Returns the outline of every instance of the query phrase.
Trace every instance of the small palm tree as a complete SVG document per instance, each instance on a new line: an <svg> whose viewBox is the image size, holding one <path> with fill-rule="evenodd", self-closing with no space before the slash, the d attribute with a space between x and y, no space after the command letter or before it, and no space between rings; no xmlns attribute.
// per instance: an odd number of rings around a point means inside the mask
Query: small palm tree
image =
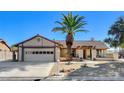
<svg viewBox="0 0 124 93"><path fill-rule="evenodd" d="M63 19L62 17L61 22L57 21L55 22L61 26L53 28L52 32L53 31L56 32L61 31L62 33L66 33L66 39L67 53L67 57L70 62L72 59L71 50L72 44L73 46L74 37L75 33L80 32L84 32L87 30L84 30L84 25L86 25L86 23L84 20L83 22L84 16L75 15L74 17L72 14L72 12L70 12L66 15L62 14L63 15Z"/></svg>

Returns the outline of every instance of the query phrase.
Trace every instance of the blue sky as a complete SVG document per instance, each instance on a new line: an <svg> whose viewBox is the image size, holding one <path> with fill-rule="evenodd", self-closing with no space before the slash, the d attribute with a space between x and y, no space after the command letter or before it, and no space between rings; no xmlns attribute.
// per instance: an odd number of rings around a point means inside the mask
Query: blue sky
<svg viewBox="0 0 124 93"><path fill-rule="evenodd" d="M0 38L4 39L10 46L14 44L29 38L37 34L40 34L50 39L63 40L64 40L66 35L59 33L61 32L55 33L51 31L53 27L57 26L59 25L55 24L55 21L60 21L60 18L62 18L62 13L66 14L69 12L62 12L64 11L59 12L55 11L44 11L26 12L28 11L23 12L19 12L15 11L11 12L12 11L7 12L0 12ZM73 12L74 15L78 14L82 16L85 16L85 20L87 23L86 27L84 28L90 32L84 33L77 33L75 36L75 40L88 40L92 38L92 37L96 39L97 40L104 40L105 37L107 37L107 32L110 26L116 21L118 17L123 16L124 16L124 12L116 12L112 11L107 12L93 11L76 11L78 12Z"/></svg>

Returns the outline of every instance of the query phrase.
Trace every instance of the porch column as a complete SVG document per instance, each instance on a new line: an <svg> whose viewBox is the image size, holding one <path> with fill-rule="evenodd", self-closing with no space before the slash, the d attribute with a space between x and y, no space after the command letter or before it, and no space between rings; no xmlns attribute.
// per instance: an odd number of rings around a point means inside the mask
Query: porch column
<svg viewBox="0 0 124 93"><path fill-rule="evenodd" d="M24 47L22 47L22 52L21 61L24 61Z"/></svg>
<svg viewBox="0 0 124 93"><path fill-rule="evenodd" d="M56 60L56 47L54 45L54 63Z"/></svg>
<svg viewBox="0 0 124 93"><path fill-rule="evenodd" d="M20 48L21 48L21 60L19 60L23 62L24 60L24 50L23 43Z"/></svg>
<svg viewBox="0 0 124 93"><path fill-rule="evenodd" d="M92 49L90 47L90 59L93 60L92 55Z"/></svg>
<svg viewBox="0 0 124 93"><path fill-rule="evenodd" d="M96 57L96 49L92 49L92 59L93 61Z"/></svg>
<svg viewBox="0 0 124 93"><path fill-rule="evenodd" d="M79 57L79 58L83 58L83 51L84 50L80 49L76 51L79 53L77 53Z"/></svg>
<svg viewBox="0 0 124 93"><path fill-rule="evenodd" d="M56 53L55 61L61 60L60 59L60 48L56 48L58 47L54 48L56 49L55 55Z"/></svg>

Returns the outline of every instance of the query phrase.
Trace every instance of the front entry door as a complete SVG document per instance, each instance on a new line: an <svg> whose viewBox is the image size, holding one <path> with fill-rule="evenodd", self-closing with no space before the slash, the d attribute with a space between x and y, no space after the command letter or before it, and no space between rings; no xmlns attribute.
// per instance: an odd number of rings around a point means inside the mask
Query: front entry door
<svg viewBox="0 0 124 93"><path fill-rule="evenodd" d="M83 49L83 59L86 59L86 49Z"/></svg>

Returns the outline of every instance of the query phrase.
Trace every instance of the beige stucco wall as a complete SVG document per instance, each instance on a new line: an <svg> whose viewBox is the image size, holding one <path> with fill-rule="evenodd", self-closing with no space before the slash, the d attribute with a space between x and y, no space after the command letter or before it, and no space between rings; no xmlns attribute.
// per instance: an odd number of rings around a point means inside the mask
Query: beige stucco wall
<svg viewBox="0 0 124 93"><path fill-rule="evenodd" d="M61 57L66 57L67 53L67 49L65 48L63 48L59 51L61 51L60 54Z"/></svg>
<svg viewBox="0 0 124 93"><path fill-rule="evenodd" d="M54 46L54 43L50 42L51 41L45 40L46 39L39 37L37 37L29 41L24 43L23 46ZM40 38L40 41L37 40Z"/></svg>
<svg viewBox="0 0 124 93"><path fill-rule="evenodd" d="M12 60L12 52L10 50L4 43L0 42L0 61Z"/></svg>

